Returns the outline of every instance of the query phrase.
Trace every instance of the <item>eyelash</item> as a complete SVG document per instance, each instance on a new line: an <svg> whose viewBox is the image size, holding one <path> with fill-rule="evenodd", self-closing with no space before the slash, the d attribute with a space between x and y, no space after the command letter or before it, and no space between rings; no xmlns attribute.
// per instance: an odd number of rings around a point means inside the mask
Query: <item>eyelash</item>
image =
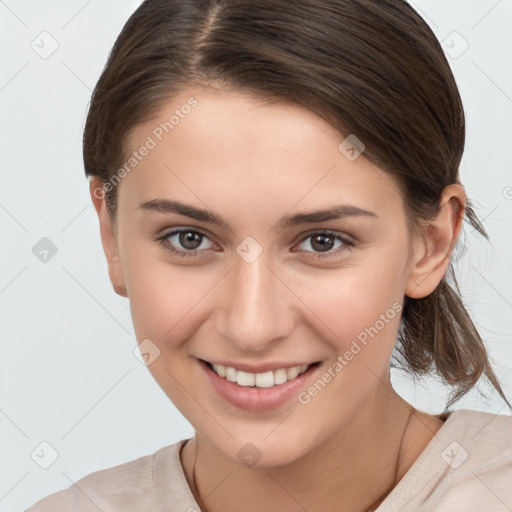
<svg viewBox="0 0 512 512"><path fill-rule="evenodd" d="M180 257L198 257L202 251L180 251L175 249L173 245L169 242L168 238L181 233L194 233L210 240L206 234L200 231L191 229L179 229L170 232L156 239L158 240L160 245L170 252ZM299 244L300 244L309 238L320 235L326 235L337 240L342 242L345 246L344 248L339 248L335 251L323 254L324 253L314 253L306 257L314 259L320 259L329 257L342 251L347 249L349 250L356 245L354 242L342 236L331 231L325 230L311 233L300 240ZM306 252L311 253L311 251L307 251Z"/></svg>

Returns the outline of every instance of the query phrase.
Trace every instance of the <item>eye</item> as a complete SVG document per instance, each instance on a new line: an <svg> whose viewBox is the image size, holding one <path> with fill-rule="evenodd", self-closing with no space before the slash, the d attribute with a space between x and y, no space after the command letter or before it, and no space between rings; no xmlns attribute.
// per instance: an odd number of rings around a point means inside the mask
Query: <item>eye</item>
<svg viewBox="0 0 512 512"><path fill-rule="evenodd" d="M182 257L197 257L202 251L212 247L202 247L204 240L210 240L205 233L188 228L181 229L172 231L157 239L160 243L161 246L172 253ZM180 246L185 250L182 250L175 248Z"/></svg>
<svg viewBox="0 0 512 512"><path fill-rule="evenodd" d="M345 250L355 246L355 242L347 238L333 232L327 231L313 233L305 237L301 242L302 245L308 240L307 244L312 247L314 252L318 251L318 252L306 257L315 258L321 258L333 256ZM336 241L341 243L337 250L333 251L331 250L335 245ZM310 252L306 248L306 252Z"/></svg>
<svg viewBox="0 0 512 512"><path fill-rule="evenodd" d="M170 232L157 239L162 247L174 254L181 257L195 257L200 256L202 252L213 247L216 244L204 247L205 240L211 241L209 237L204 233L195 229L187 228L181 228ZM345 250L355 246L355 242L345 237L330 231L323 231L313 233L302 239L300 245L307 243L314 251L304 250L313 254L306 256L312 258L323 258L335 255ZM331 251L338 241L339 243L337 250Z"/></svg>

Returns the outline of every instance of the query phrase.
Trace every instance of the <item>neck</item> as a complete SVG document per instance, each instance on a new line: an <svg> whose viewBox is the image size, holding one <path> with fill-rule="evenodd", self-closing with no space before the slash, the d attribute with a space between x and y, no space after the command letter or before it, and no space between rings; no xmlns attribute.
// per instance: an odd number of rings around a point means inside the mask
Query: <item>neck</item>
<svg viewBox="0 0 512 512"><path fill-rule="evenodd" d="M182 451L182 462L187 480L196 500L204 512L232 512L243 509L249 512L265 509L304 510L341 510L348 512L361 512L376 508L398 482L415 460L411 455L421 447L417 441L409 442L408 437L412 408L395 393L395 391L376 395L349 423L310 452L288 464L269 468L247 467L221 454L201 432L196 432L195 438L186 444Z"/></svg>

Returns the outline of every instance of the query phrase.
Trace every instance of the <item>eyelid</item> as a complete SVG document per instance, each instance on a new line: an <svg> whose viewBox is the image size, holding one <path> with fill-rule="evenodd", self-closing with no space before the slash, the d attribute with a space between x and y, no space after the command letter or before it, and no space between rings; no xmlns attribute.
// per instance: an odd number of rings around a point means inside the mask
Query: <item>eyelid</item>
<svg viewBox="0 0 512 512"><path fill-rule="evenodd" d="M207 238L213 241L214 235L210 233L207 229L201 228L195 226L187 225L178 225L173 227L162 230L161 234L157 235L159 238L164 237L168 237L172 235L179 233L177 232L189 231L198 233Z"/></svg>
<svg viewBox="0 0 512 512"><path fill-rule="evenodd" d="M303 241L307 238L312 236L316 234L324 234L342 238L349 242L356 243L357 241L355 238L347 233L334 230L330 229L312 229L300 235L299 242Z"/></svg>

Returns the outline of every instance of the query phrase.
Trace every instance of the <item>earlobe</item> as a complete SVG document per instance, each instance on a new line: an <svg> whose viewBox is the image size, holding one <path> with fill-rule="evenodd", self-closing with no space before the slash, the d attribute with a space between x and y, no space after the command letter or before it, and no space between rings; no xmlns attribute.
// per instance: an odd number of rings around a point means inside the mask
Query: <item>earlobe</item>
<svg viewBox="0 0 512 512"><path fill-rule="evenodd" d="M112 283L115 292L119 295L124 297L128 297L123 270L115 236L115 229L114 224L107 210L101 180L96 177L92 177L90 183L90 190L91 198L98 216L100 227L100 232L103 249L107 260L109 277Z"/></svg>
<svg viewBox="0 0 512 512"><path fill-rule="evenodd" d="M408 278L406 284L405 294L412 298L422 298L431 294L436 288L444 276L450 264L450 257L462 228L466 204L466 197L464 189L461 184L451 184L444 189L438 213L435 218L426 225L421 238L416 238L413 243L413 257L410 262Z"/></svg>

